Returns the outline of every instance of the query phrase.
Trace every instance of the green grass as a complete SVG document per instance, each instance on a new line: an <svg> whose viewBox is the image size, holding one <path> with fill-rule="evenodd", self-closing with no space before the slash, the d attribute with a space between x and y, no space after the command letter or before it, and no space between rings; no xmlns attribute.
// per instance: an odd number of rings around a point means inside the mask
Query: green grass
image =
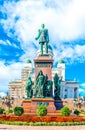
<svg viewBox="0 0 85 130"><path fill-rule="evenodd" d="M1 121L0 119L0 124L14 125L18 125L27 126L67 126L80 125L85 125L85 122L47 122L49 123L45 122L34 122L36 123L30 122L24 122L10 121Z"/></svg>

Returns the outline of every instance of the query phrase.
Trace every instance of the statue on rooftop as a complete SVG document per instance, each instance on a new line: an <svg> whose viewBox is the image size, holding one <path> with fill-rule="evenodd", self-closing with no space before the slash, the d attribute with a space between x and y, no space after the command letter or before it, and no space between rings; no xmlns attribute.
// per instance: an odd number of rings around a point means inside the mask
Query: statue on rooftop
<svg viewBox="0 0 85 130"><path fill-rule="evenodd" d="M61 100L60 95L60 90L62 78L58 76L57 72L54 76L54 88L55 86L54 95L54 99L57 100Z"/></svg>
<svg viewBox="0 0 85 130"><path fill-rule="evenodd" d="M33 83L30 76L29 78L28 76L28 79L27 84L25 88L27 96L27 98L32 98L32 94L33 96L32 92L33 93L32 91L32 87Z"/></svg>
<svg viewBox="0 0 85 130"><path fill-rule="evenodd" d="M48 54L48 46L49 40L48 29L45 29L45 25L43 24L41 25L41 29L38 30L38 36L34 39L37 40L39 39L39 43L41 48L41 55L43 55L43 46L45 46L45 53Z"/></svg>

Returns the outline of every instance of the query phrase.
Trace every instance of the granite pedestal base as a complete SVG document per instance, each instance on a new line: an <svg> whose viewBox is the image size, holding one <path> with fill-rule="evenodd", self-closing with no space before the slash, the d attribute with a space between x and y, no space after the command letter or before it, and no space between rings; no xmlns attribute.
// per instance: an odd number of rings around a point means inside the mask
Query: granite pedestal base
<svg viewBox="0 0 85 130"><path fill-rule="evenodd" d="M25 100L22 102L22 106L24 109L24 114L33 113L37 114L36 113L36 109L38 108L38 106L42 104L46 106L47 108L48 113L54 113L56 110L56 108L54 104L54 99L50 98L33 98L30 100Z"/></svg>

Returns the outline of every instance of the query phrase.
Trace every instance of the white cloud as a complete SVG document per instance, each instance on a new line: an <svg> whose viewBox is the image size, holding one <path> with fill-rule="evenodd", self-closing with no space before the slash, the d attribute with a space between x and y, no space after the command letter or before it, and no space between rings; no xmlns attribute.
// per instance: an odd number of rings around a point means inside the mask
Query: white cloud
<svg viewBox="0 0 85 130"><path fill-rule="evenodd" d="M85 45L79 46L81 45L76 45L75 48L75 53L77 53L77 55L81 56L85 56Z"/></svg>
<svg viewBox="0 0 85 130"><path fill-rule="evenodd" d="M1 22L6 33L12 38L17 37L17 38L20 42L21 46L25 52L25 53L21 58L22 61L25 61L28 57L32 59L34 59L36 55L36 50L33 44L38 47L38 42L34 40L42 23L45 23L47 29L48 28L49 29L50 43L52 45L54 53L54 61L55 61L62 57L66 58L70 58L73 63L75 59L76 60L83 61L85 60L85 45L71 44L71 41L74 41L78 39L83 38L85 37L85 0L36 0L21 0L18 2L9 2L5 1L3 6L0 9L2 12L7 14L7 19L2 19ZM3 90L7 89L9 80L13 80L16 79L21 78L21 73L22 63L13 63L9 66L5 66L3 62L0 62L0 85L3 89ZM0 39L0 44L8 45L12 46L17 47L16 44L12 43L11 44L9 40L4 41ZM66 41L70 41L70 44L67 45L63 43ZM14 30L14 34L10 33L12 28ZM85 84L82 84L82 86L85 86ZM57 47L55 49L54 45L55 46Z"/></svg>
<svg viewBox="0 0 85 130"><path fill-rule="evenodd" d="M55 53L54 57L55 61L56 59L65 58L70 58L71 60L69 63L67 60L68 65L70 62L70 64L74 62L74 59L76 61L83 62L85 59L85 45L79 45L77 44L73 46L72 45L68 45L62 46L64 45L59 46L57 52L55 48L54 50L54 55Z"/></svg>
<svg viewBox="0 0 85 130"><path fill-rule="evenodd" d="M2 44L6 45L6 42L2 40L0 40L0 44Z"/></svg>
<svg viewBox="0 0 85 130"><path fill-rule="evenodd" d="M85 83L81 83L83 84L80 84L79 91L80 96L85 96Z"/></svg>
<svg viewBox="0 0 85 130"><path fill-rule="evenodd" d="M6 42L8 45L12 45L10 41L8 40L6 40Z"/></svg>
<svg viewBox="0 0 85 130"><path fill-rule="evenodd" d="M35 55L35 51L32 47L31 45L30 47L30 42L34 42L37 47L38 45L38 43L34 40L37 34L37 31L40 27L41 23L45 23L47 28L49 29L50 40L50 44L53 46L55 45L57 46L57 50L53 47L54 54L54 58L55 60L59 58L60 57L64 57L72 59L73 62L76 59L80 61L82 58L82 62L85 58L85 51L84 50L85 46L83 45L69 45L67 46L62 42L75 40L77 39L84 38L85 36L85 17L84 19L85 13L85 9L84 4L85 6L85 0L68 0L70 1L64 0L56 0L58 1L52 0L54 1L48 0L26 0L22 0L18 2L5 2L4 7L1 8L1 10L5 13L7 13L8 18L4 20L1 20L1 24L2 23L4 28L11 37L14 37L14 35L17 37L20 42L22 47L26 53L25 54L23 57L31 56L32 59L34 55L30 53L31 54L28 54L29 46L31 51L32 49ZM11 34L10 29L14 29L16 31L15 32L12 36L12 32ZM62 52L61 49L61 48L63 48Z"/></svg>
<svg viewBox="0 0 85 130"><path fill-rule="evenodd" d="M85 87L85 83L82 83L81 86L84 87Z"/></svg>
<svg viewBox="0 0 85 130"><path fill-rule="evenodd" d="M26 51L25 54L20 57L21 62L22 61L26 61L29 57L29 59L34 60L32 59L36 58L36 49L35 49L31 47L28 48L30 49ZM30 57L31 57L32 58L30 58Z"/></svg>
<svg viewBox="0 0 85 130"><path fill-rule="evenodd" d="M8 45L16 48L20 48L16 45L16 43L11 42L13 43L11 43L8 39L6 40L0 40L0 44L4 45Z"/></svg>
<svg viewBox="0 0 85 130"><path fill-rule="evenodd" d="M5 97L6 95L6 93L2 92L0 92L0 97Z"/></svg>
<svg viewBox="0 0 85 130"><path fill-rule="evenodd" d="M1 90L0 91L5 90L3 91L8 90L8 85L9 81L17 79L21 79L21 69L23 68L23 64L21 63L12 63L12 64L8 66L4 65L4 62L0 62L0 89L3 89Z"/></svg>
<svg viewBox="0 0 85 130"><path fill-rule="evenodd" d="M79 93L85 92L84 91L84 89L79 88Z"/></svg>
<svg viewBox="0 0 85 130"><path fill-rule="evenodd" d="M79 91L81 94L82 92L85 93L84 90L85 92L85 83L81 83L83 84L80 84Z"/></svg>

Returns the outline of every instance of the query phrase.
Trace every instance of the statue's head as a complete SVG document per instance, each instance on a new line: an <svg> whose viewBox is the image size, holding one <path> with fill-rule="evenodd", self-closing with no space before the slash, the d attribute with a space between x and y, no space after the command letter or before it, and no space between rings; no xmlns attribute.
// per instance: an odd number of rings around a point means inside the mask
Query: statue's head
<svg viewBox="0 0 85 130"><path fill-rule="evenodd" d="M46 26L43 24L40 26L43 28Z"/></svg>
<svg viewBox="0 0 85 130"><path fill-rule="evenodd" d="M39 73L41 76L43 74L42 70L40 70Z"/></svg>
<svg viewBox="0 0 85 130"><path fill-rule="evenodd" d="M58 74L56 73L55 72L55 76L54 76L57 81L59 78Z"/></svg>
<svg viewBox="0 0 85 130"><path fill-rule="evenodd" d="M28 77L28 80L31 80L31 77Z"/></svg>

